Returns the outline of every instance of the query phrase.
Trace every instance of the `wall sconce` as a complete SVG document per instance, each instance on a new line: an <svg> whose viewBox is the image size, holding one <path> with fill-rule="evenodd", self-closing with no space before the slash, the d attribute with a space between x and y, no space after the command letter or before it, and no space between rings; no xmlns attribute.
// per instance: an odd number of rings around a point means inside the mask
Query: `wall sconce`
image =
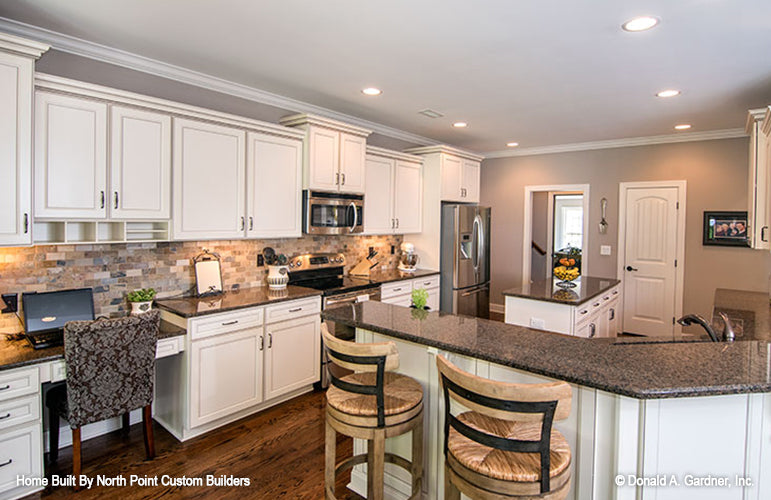
<svg viewBox="0 0 771 500"><path fill-rule="evenodd" d="M607 232L608 224L606 220L607 200L606 198L601 198L601 220L599 223L599 234L606 234Z"/></svg>

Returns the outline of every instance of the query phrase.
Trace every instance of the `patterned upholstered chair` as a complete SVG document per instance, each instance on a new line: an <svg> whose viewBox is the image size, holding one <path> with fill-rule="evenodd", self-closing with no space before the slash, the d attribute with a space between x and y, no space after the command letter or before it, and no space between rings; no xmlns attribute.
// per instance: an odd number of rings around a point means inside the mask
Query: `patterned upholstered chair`
<svg viewBox="0 0 771 500"><path fill-rule="evenodd" d="M399 365L398 353L394 342L363 344L346 341L332 336L327 329L326 324L322 324L322 336L331 364L355 372L341 377L336 376L334 367L330 367L330 386L327 392L325 455L325 498L334 499L335 478L338 473L358 464L367 463L367 499L378 500L383 499L384 487L384 463L389 462L406 470L411 474L412 488L411 500L421 497L423 470L423 391L420 383L409 377L393 372ZM337 433L360 439L367 439L367 453L352 457L337 464L335 459ZM412 455L410 460L385 451L385 439L412 431Z"/></svg>
<svg viewBox="0 0 771 500"><path fill-rule="evenodd" d="M464 372L439 355L437 363L445 404L444 427L445 483L445 500L458 500L461 492L472 499L521 498L551 500L565 499L570 489L571 450L564 436L551 426L553 422L567 418L571 410L572 391L568 383L562 382L527 384L497 382ZM466 411L453 415L455 405L463 407Z"/></svg>
<svg viewBox="0 0 771 500"><path fill-rule="evenodd" d="M143 408L144 439L148 460L155 457L151 407L154 391L154 371L156 348L160 319L160 311L151 311L140 315L113 319L101 319L93 321L74 321L66 323L64 330L64 341L66 372L66 385L51 389L46 396L50 425L50 459L53 464L58 457L58 433L60 416L68 421L72 430L73 446L73 475L78 476L81 471L81 426L119 416L123 417L124 430L127 430L129 412L139 408Z"/></svg>

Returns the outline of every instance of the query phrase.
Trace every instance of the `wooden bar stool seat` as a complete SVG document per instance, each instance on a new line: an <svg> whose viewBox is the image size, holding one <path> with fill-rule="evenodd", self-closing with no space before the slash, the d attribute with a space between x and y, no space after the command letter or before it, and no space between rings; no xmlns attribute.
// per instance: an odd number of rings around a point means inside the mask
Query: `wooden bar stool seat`
<svg viewBox="0 0 771 500"><path fill-rule="evenodd" d="M409 471L412 478L412 499L419 498L421 493L423 470L423 391L421 385L412 378L388 370L398 369L398 355L395 345L391 342L376 344L358 344L333 337L322 323L322 334L331 364L350 370L359 370L352 374L340 377L334 375L334 368L330 369L331 385L327 391L325 458L325 494L327 499L335 499L334 488L337 474L359 464L367 464L367 499L383 499L384 463L392 463ZM335 457L337 433L368 441L367 452L337 463ZM412 453L411 460L385 451L385 439L407 433L412 431Z"/></svg>
<svg viewBox="0 0 771 500"><path fill-rule="evenodd" d="M565 419L569 415L572 392L569 384L562 382L539 384L516 384L491 381L462 371L440 356L436 356L445 402L445 499L457 500L461 492L474 499L520 498L558 500L564 499L569 492L571 480L571 450L565 437L552 426L553 421ZM467 410L454 415L452 411L453 401Z"/></svg>

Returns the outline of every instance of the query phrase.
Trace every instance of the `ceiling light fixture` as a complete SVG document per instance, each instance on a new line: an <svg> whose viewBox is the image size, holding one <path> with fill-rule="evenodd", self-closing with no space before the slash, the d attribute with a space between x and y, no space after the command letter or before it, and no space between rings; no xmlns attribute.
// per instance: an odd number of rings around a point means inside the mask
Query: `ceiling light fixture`
<svg viewBox="0 0 771 500"><path fill-rule="evenodd" d="M520 144L517 142L509 142L505 145L508 147L516 147Z"/></svg>
<svg viewBox="0 0 771 500"><path fill-rule="evenodd" d="M659 19L655 17L649 16L640 16L632 19L622 24L622 29L629 32L635 32L644 31L650 29L654 27L659 23Z"/></svg>
<svg viewBox="0 0 771 500"><path fill-rule="evenodd" d="M465 122L455 122L454 124L453 122L453 127L458 128L463 128L467 127L468 124Z"/></svg>
<svg viewBox="0 0 771 500"><path fill-rule="evenodd" d="M382 92L380 89L372 87L367 87L369 88L363 88L361 92L366 95L369 96L377 96L382 94Z"/></svg>
<svg viewBox="0 0 771 500"><path fill-rule="evenodd" d="M677 130L687 130L691 128L691 125L689 124L680 124L673 127Z"/></svg>
<svg viewBox="0 0 771 500"><path fill-rule="evenodd" d="M679 96L681 92L678 90L672 89L669 89L658 92L655 96L665 98L669 97Z"/></svg>

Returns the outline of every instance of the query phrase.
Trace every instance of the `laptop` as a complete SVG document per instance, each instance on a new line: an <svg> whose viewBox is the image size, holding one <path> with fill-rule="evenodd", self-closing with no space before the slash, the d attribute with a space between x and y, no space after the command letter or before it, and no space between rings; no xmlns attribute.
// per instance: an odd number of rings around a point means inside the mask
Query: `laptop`
<svg viewBox="0 0 771 500"><path fill-rule="evenodd" d="M94 313L93 292L91 288L80 288L60 291L22 294L23 319L25 336L34 349L63 345L64 326L68 321L81 320L94 320Z"/></svg>

